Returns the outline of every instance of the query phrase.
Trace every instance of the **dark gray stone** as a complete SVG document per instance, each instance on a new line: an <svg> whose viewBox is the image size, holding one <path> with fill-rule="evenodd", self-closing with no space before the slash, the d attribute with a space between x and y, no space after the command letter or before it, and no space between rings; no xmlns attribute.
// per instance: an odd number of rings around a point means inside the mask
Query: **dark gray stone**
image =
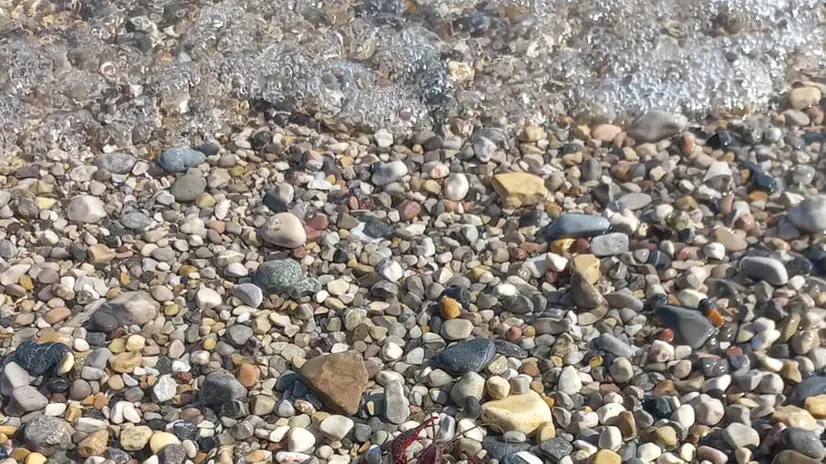
<svg viewBox="0 0 826 464"><path fill-rule="evenodd" d="M664 305L656 309L655 314L662 319L664 324L673 330L680 343L685 343L696 349L702 346L708 339L714 331L714 327L704 315L698 311L669 305Z"/></svg>
<svg viewBox="0 0 826 464"><path fill-rule="evenodd" d="M35 377L43 375L52 370L58 365L70 348L62 343L49 342L40 344L32 340L21 343L14 352L14 361L23 368L30 374Z"/></svg>
<svg viewBox="0 0 826 464"><path fill-rule="evenodd" d="M565 213L558 217L548 228L545 234L548 241L563 238L575 238L590 237L603 234L610 229L610 223L605 217L582 214Z"/></svg>
<svg viewBox="0 0 826 464"><path fill-rule="evenodd" d="M496 349L497 353L507 357L512 357L518 359L523 359L527 358L529 354L527 351L516 344L502 339L495 339L494 342Z"/></svg>
<svg viewBox="0 0 826 464"><path fill-rule="evenodd" d="M558 462L566 456L570 456L573 452L573 448L572 444L560 437L556 437L549 440L546 440L539 444L539 451L554 462Z"/></svg>
<svg viewBox="0 0 826 464"><path fill-rule="evenodd" d="M136 231L143 231L149 228L154 221L144 213L137 211L132 211L121 216L120 221L125 228Z"/></svg>
<svg viewBox="0 0 826 464"><path fill-rule="evenodd" d="M208 374L200 390L200 397L203 404L207 406L221 406L234 400L242 400L246 398L247 390L231 373L223 371L224 372L215 372Z"/></svg>
<svg viewBox="0 0 826 464"><path fill-rule="evenodd" d="M820 440L819 436L813 432L808 430L796 427L791 427L784 429L781 433L781 443L783 448L793 450L815 459L822 461L826 455L826 448Z"/></svg>
<svg viewBox="0 0 826 464"><path fill-rule="evenodd" d="M435 360L436 365L448 372L454 375L462 375L469 372L478 372L491 362L496 353L496 346L491 340L483 339L475 339L473 340L460 342L447 348L438 354Z"/></svg>
<svg viewBox="0 0 826 464"><path fill-rule="evenodd" d="M796 388L793 394L792 398L795 403L802 406L806 398L819 395L826 393L826 377L822 376L813 376L802 381Z"/></svg>
<svg viewBox="0 0 826 464"><path fill-rule="evenodd" d="M69 450L72 446L72 442L70 428L67 422L60 418L48 416L38 416L33 419L25 426L24 433L24 441L28 449L39 452L48 457L59 452Z"/></svg>
<svg viewBox="0 0 826 464"><path fill-rule="evenodd" d="M629 345L610 333L602 333L597 340L597 344L599 348L620 357L630 357L633 355L633 351Z"/></svg>

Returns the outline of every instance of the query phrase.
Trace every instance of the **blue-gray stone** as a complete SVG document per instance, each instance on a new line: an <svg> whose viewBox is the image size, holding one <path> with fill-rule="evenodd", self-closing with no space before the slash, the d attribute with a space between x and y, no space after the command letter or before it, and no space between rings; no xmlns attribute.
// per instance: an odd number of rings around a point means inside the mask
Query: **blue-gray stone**
<svg viewBox="0 0 826 464"><path fill-rule="evenodd" d="M820 440L819 436L813 432L802 428L794 427L788 427L781 432L781 444L784 449L790 449L801 453L814 459L821 461L826 457L826 448Z"/></svg>
<svg viewBox="0 0 826 464"><path fill-rule="evenodd" d="M708 339L714 331L714 327L704 315L698 311L669 305L663 305L655 310L655 314L661 318L666 326L673 330L680 343L687 344L696 349L702 346Z"/></svg>
<svg viewBox="0 0 826 464"><path fill-rule="evenodd" d="M120 221L122 225L128 229L138 231L144 231L152 225L153 221L150 217L143 213L138 211L132 211L121 216Z"/></svg>
<svg viewBox="0 0 826 464"><path fill-rule="evenodd" d="M565 213L560 216L550 225L546 231L546 239L553 240L564 238L577 238L590 237L600 235L606 232L610 229L610 223L605 217L582 214Z"/></svg>
<svg viewBox="0 0 826 464"><path fill-rule="evenodd" d="M224 371L219 371L208 374L200 390L200 395L202 403L207 406L221 406L236 400L242 400L246 398L247 394L247 390L231 373Z"/></svg>
<svg viewBox="0 0 826 464"><path fill-rule="evenodd" d="M253 279L254 283L263 289L266 294L278 294L288 298L297 298L314 293L320 290L320 285L317 280L305 276L299 263L290 259L270 261L261 264L254 274Z"/></svg>
<svg viewBox="0 0 826 464"><path fill-rule="evenodd" d="M802 406L806 398L819 395L826 393L826 377L822 376L813 376L802 381L796 388L792 398L795 403Z"/></svg>
<svg viewBox="0 0 826 464"><path fill-rule="evenodd" d="M174 147L166 150L162 153L158 160L159 164L165 171L177 173L184 172L188 169L199 165L206 161L206 156L200 151L187 147Z"/></svg>
<svg viewBox="0 0 826 464"><path fill-rule="evenodd" d="M573 452L573 447L571 443L559 437L557 437L543 441L539 446L540 452L553 461L551 462L557 462L561 460L566 456L570 456Z"/></svg>
<svg viewBox="0 0 826 464"><path fill-rule="evenodd" d="M30 340L20 344L15 351L14 356L14 361L28 372L35 377L43 375L57 366L70 348L64 344L60 343L50 342L40 344Z"/></svg>
<svg viewBox="0 0 826 464"><path fill-rule="evenodd" d="M528 451L531 447L531 445L527 443L517 443L507 442L500 436L487 435L483 440L483 447L488 453L487 457L494 459L502 460L507 456L523 451Z"/></svg>
<svg viewBox="0 0 826 464"><path fill-rule="evenodd" d="M496 347L496 352L504 356L519 359L524 359L528 357L528 352L524 349L514 343L501 339L495 339L494 343Z"/></svg>
<svg viewBox="0 0 826 464"><path fill-rule="evenodd" d="M629 357L633 356L633 351L629 345L610 333L602 333L597 340L597 344L600 349L621 357Z"/></svg>
<svg viewBox="0 0 826 464"><path fill-rule="evenodd" d="M101 170L114 174L125 174L129 173L137 162L136 158L130 154L119 152L101 154L95 158L93 164Z"/></svg>
<svg viewBox="0 0 826 464"><path fill-rule="evenodd" d="M488 365L492 360L496 353L496 346L491 340L483 339L475 339L461 342L449 347L438 354L435 360L437 366L454 375L461 375L471 372L478 372Z"/></svg>

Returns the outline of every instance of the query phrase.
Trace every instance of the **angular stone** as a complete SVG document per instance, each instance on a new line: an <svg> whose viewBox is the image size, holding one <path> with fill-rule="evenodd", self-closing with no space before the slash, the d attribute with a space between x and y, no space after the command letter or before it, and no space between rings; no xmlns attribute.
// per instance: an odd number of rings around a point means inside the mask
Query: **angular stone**
<svg viewBox="0 0 826 464"><path fill-rule="evenodd" d="M66 209L66 213L69 220L84 223L96 223L107 216L104 205L100 198L90 195L81 195L72 199Z"/></svg>
<svg viewBox="0 0 826 464"><path fill-rule="evenodd" d="M790 221L801 231L809 233L818 233L826 231L826 195L814 195L802 201L790 209L786 217Z"/></svg>
<svg viewBox="0 0 826 464"><path fill-rule="evenodd" d="M493 175L491 184L494 189L503 202L506 208L515 209L525 206L533 205L544 201L548 198L549 193L542 178L528 173L513 172Z"/></svg>
<svg viewBox="0 0 826 464"><path fill-rule="evenodd" d="M99 311L105 311L111 313L118 321L119 325L143 325L152 320L157 316L160 305L150 294L144 291L136 291L132 292L126 292L105 304Z"/></svg>
<svg viewBox="0 0 826 464"><path fill-rule="evenodd" d="M544 424L553 420L550 408L538 393L530 390L520 395L512 395L501 400L490 401L482 405L482 419L499 427L506 431L517 431L527 434L531 434Z"/></svg>
<svg viewBox="0 0 826 464"><path fill-rule="evenodd" d="M598 289L579 272L572 274L570 282L573 300L577 307L582 309L589 310L598 308L604 301Z"/></svg>
<svg viewBox="0 0 826 464"><path fill-rule="evenodd" d="M462 375L469 372L478 372L485 368L493 359L496 353L496 347L494 343L487 339L475 339L457 343L440 352L436 357L434 361L437 366L454 375Z"/></svg>
<svg viewBox="0 0 826 464"><path fill-rule="evenodd" d="M367 386L368 376L362 356L357 351L348 351L346 352L318 356L307 361L300 369L301 376L305 384L316 393L326 406L337 412L348 415L355 415L360 405L362 396Z"/></svg>
<svg viewBox="0 0 826 464"><path fill-rule="evenodd" d="M24 443L29 450L36 451L48 457L59 452L69 450L72 446L71 429L68 423L62 419L48 416L37 416L28 423L24 430Z"/></svg>
<svg viewBox="0 0 826 464"><path fill-rule="evenodd" d="M153 434L153 430L146 426L137 426L123 429L120 434L120 444L122 448L127 451L139 451L146 447Z"/></svg>
<svg viewBox="0 0 826 464"><path fill-rule="evenodd" d="M93 164L103 171L121 175L129 173L137 162L136 158L130 154L119 152L112 152L99 155L95 158Z"/></svg>
<svg viewBox="0 0 826 464"><path fill-rule="evenodd" d="M320 285L316 279L306 277L299 263L290 259L268 261L261 264L253 276L254 283L260 287L268 294L278 294L288 298L297 298L314 293L320 290Z"/></svg>
<svg viewBox="0 0 826 464"><path fill-rule="evenodd" d="M681 115L662 110L652 109L636 120L628 131L628 135L637 142L657 142L663 139L677 134L681 132L686 128L688 123L686 118Z"/></svg>
<svg viewBox="0 0 826 464"><path fill-rule="evenodd" d="M231 373L224 371L219 371L208 374L200 390L200 398L202 403L207 406L214 407L219 407L226 403L236 400L246 400L247 390Z"/></svg>
<svg viewBox="0 0 826 464"><path fill-rule="evenodd" d="M199 174L187 174L177 178L170 188L170 193L172 194L176 201L182 203L193 202L205 192L206 186L206 180Z"/></svg>
<svg viewBox="0 0 826 464"><path fill-rule="evenodd" d="M655 309L655 314L662 319L665 325L674 331L681 343L685 343L696 349L702 346L714 331L714 327L702 313L698 311L669 305L665 305Z"/></svg>
<svg viewBox="0 0 826 464"><path fill-rule="evenodd" d="M62 343L48 342L39 344L32 340L21 343L14 352L14 361L31 375L36 377L43 375L57 367L70 350L68 346Z"/></svg>

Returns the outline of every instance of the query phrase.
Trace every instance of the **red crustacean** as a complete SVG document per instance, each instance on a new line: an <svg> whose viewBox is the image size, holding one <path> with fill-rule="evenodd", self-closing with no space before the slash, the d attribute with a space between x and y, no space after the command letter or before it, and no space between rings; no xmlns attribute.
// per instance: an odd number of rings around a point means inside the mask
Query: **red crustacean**
<svg viewBox="0 0 826 464"><path fill-rule="evenodd" d="M415 442L419 440L419 435L425 428L436 420L436 416L431 416L419 426L405 431L398 435L393 441L391 445L391 454L394 464L407 464L406 450Z"/></svg>
<svg viewBox="0 0 826 464"><path fill-rule="evenodd" d="M407 449L420 439L419 434L428 426L433 426L438 416L431 416L420 425L401 433L395 438L391 444L391 456L394 464L411 464L408 458ZM450 442L444 443L439 443L434 439L420 452L413 456L413 461L417 464L442 464L450 461L443 459L443 455L450 454L451 442L455 440L460 437L456 437ZM463 451L462 456L471 464L482 464L484 460Z"/></svg>

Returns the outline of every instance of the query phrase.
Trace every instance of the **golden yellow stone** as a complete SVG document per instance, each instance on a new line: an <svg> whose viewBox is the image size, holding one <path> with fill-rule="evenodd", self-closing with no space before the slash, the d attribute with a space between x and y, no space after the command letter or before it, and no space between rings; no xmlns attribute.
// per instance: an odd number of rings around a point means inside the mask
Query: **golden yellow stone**
<svg viewBox="0 0 826 464"><path fill-rule="evenodd" d="M124 352L126 349L126 340L119 338L112 340L108 348L112 353L117 354Z"/></svg>
<svg viewBox="0 0 826 464"><path fill-rule="evenodd" d="M440 313L443 318L447 320L458 318L461 313L461 306L458 301L452 298L448 297L443 297L441 301L440 308Z"/></svg>
<svg viewBox="0 0 826 464"><path fill-rule="evenodd" d="M560 239L554 240L551 244L551 251L556 254L561 255L567 254L574 244L576 240L572 239Z"/></svg>
<svg viewBox="0 0 826 464"><path fill-rule="evenodd" d="M44 464L47 462L47 458L42 454L35 452L29 454L26 458L26 464Z"/></svg>
<svg viewBox="0 0 826 464"><path fill-rule="evenodd" d="M18 282L24 289L29 290L33 290L34 286L33 280L32 279L29 275L25 274L19 278Z"/></svg>

